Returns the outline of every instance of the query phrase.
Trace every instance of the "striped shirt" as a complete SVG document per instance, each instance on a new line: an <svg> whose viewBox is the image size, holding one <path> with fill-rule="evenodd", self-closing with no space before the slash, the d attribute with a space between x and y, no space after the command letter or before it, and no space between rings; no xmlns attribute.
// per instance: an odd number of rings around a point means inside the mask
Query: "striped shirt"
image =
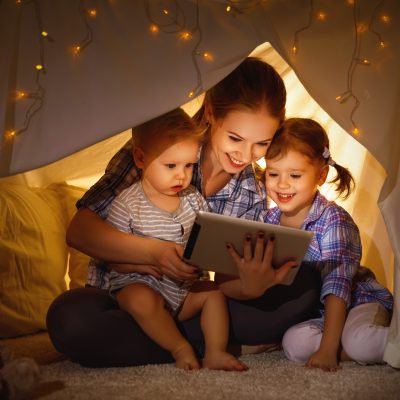
<svg viewBox="0 0 400 400"><path fill-rule="evenodd" d="M322 279L321 300L322 304L329 293L343 299L350 308L366 303L375 302L380 303L390 311L393 307L393 297L389 290L377 282L373 273L369 269L360 266L362 247L358 228L349 213L335 203L329 201L318 192L307 217L300 228L314 232L314 236L303 261L319 271ZM280 224L281 212L278 207L269 209L265 218L265 223Z"/></svg>
<svg viewBox="0 0 400 400"><path fill-rule="evenodd" d="M234 175L228 183L218 192L205 198L210 211L222 214L253 220L263 220L266 210L266 194L264 184L256 179L252 165L250 165L238 174ZM129 140L110 161L102 178L93 186L84 195L77 203L77 207L87 207L104 219L107 217L110 205L115 197L139 178L140 173L134 163L132 156L132 140ZM104 268L98 268L97 275L93 268L89 272L88 284L98 287L107 287L104 275ZM203 182L200 165L204 155L203 147L200 152L199 162L193 168L192 185L202 192Z"/></svg>
<svg viewBox="0 0 400 400"><path fill-rule="evenodd" d="M124 232L146 237L152 237L162 240L171 241L185 246L190 234L195 217L200 210L207 211L208 209L206 202L197 190L191 186L179 193L180 205L174 212L168 212L153 205L147 198L139 181L123 191L115 198L110 207L108 215L107 222ZM150 275L135 273L122 274L113 270L109 272L103 268L103 288L109 287L112 293L134 282L139 282L147 284L160 293L165 299L173 312L177 311L185 298L190 287L191 282L177 282L163 275L160 280ZM102 268L102 262L92 259L89 266L89 275L94 277L93 285L96 281L98 267Z"/></svg>

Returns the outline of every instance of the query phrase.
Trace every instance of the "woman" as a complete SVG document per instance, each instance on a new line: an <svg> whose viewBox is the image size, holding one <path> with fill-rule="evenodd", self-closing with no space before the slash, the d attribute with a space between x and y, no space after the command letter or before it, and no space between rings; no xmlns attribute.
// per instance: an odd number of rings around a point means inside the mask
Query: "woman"
<svg viewBox="0 0 400 400"><path fill-rule="evenodd" d="M266 195L263 183L257 180L253 168L253 163L264 155L285 114L286 91L282 79L271 66L255 58L247 58L230 74L207 92L202 106L193 119L207 126L207 139L202 148L199 161L194 167L192 184L200 190L212 212L261 221L266 208ZM109 298L107 292L108 274L104 269L89 270L88 284L93 288L76 289L65 293L55 300L48 312L47 324L50 336L56 348L73 360L88 366L116 366L168 362L172 362L171 355L151 341L128 314L119 309L116 303ZM175 279L195 279L195 269L182 261L183 249L178 244L125 234L116 230L103 221L107 214L107 207L119 192L130 185L137 177L137 171L133 163L131 152L131 143L127 143L114 157L107 168L106 173L85 195L78 203L79 209L66 234L69 245L107 263L118 264L122 272L132 271L149 273L157 276L161 273ZM263 284L266 291L262 296L249 300L241 301L230 299L228 303L231 319L231 343L246 344L259 344L279 341L288 327L311 317L318 299L319 291L319 278L310 270L302 269L292 286L272 285L274 278L270 273L248 276L250 282L256 280L258 287ZM191 343L201 349L202 341L199 318L194 318L181 324L180 328Z"/></svg>

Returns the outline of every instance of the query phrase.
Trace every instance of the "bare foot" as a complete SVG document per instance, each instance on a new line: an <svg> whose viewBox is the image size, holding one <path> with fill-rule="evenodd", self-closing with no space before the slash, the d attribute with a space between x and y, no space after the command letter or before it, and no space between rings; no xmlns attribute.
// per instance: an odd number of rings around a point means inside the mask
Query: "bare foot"
<svg viewBox="0 0 400 400"><path fill-rule="evenodd" d="M181 369L188 370L195 370L200 369L199 363L190 344L186 344L180 347L171 353L176 361L176 367Z"/></svg>
<svg viewBox="0 0 400 400"><path fill-rule="evenodd" d="M205 368L217 370L236 371L245 371L249 368L245 364L232 355L228 353L223 351L218 351L220 352L207 353L203 360L203 367Z"/></svg>

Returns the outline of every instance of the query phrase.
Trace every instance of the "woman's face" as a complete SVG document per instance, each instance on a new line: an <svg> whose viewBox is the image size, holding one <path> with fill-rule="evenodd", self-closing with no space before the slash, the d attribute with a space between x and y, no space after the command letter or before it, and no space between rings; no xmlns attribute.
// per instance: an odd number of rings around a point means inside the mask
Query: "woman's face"
<svg viewBox="0 0 400 400"><path fill-rule="evenodd" d="M279 125L279 120L270 116L264 109L256 112L248 111L233 111L227 114L225 118L216 120L210 117L211 125L211 130L210 139L213 162L218 164L224 171L230 174L235 174L242 171L245 167L263 157Z"/></svg>

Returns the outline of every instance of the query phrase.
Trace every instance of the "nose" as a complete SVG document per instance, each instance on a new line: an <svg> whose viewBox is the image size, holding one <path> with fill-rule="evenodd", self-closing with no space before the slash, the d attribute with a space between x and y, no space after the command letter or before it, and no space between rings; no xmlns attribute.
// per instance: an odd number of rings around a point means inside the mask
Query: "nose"
<svg viewBox="0 0 400 400"><path fill-rule="evenodd" d="M278 187L284 189L284 188L288 188L289 186L289 184L285 176L281 175L279 178L278 183Z"/></svg>
<svg viewBox="0 0 400 400"><path fill-rule="evenodd" d="M181 170L177 171L176 175L176 179L180 181L186 180L185 179L187 176L187 171L184 169L179 169Z"/></svg>
<svg viewBox="0 0 400 400"><path fill-rule="evenodd" d="M240 148L241 154L241 161L244 163L249 163L255 160L254 147L252 144L248 143L243 143L241 150Z"/></svg>

